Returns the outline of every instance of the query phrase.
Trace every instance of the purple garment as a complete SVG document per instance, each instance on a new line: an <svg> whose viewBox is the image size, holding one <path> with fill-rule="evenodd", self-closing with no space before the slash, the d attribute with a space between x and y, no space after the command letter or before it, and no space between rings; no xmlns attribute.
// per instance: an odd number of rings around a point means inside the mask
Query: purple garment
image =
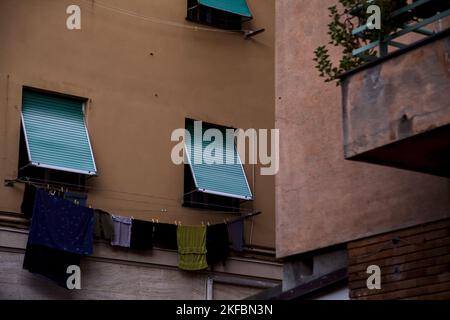
<svg viewBox="0 0 450 320"><path fill-rule="evenodd" d="M130 247L131 225L131 218L119 216L116 216L112 215L111 218L112 218L114 234L111 240L111 245L116 246L126 247Z"/></svg>
<svg viewBox="0 0 450 320"><path fill-rule="evenodd" d="M45 190L39 189L37 192L28 241L29 244L45 246L51 248L65 251L81 255L92 255L93 229L94 216L92 209L74 204L70 201L54 196L49 195Z"/></svg>
<svg viewBox="0 0 450 320"><path fill-rule="evenodd" d="M244 225L243 220L238 220L228 224L228 230L229 238L231 246L232 249L238 252L242 252L244 249Z"/></svg>

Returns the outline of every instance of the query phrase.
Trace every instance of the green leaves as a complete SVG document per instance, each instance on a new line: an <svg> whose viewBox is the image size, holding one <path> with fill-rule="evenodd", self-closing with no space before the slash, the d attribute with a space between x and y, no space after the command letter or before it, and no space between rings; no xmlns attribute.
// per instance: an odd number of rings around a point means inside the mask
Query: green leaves
<svg viewBox="0 0 450 320"><path fill-rule="evenodd" d="M402 25L413 18L407 14L400 16L395 19L388 19L391 13L407 4L407 0L376 0L369 2L366 0L339 0L339 5L334 5L328 8L330 21L328 25L328 33L330 40L327 45L319 46L314 52L314 60L320 76L325 78L325 82L330 82L338 79L339 75L345 72L361 65L366 62L362 58L352 55L353 50L376 40L381 39L387 35L395 31ZM366 12L369 5L378 5L381 10L382 26L381 30L366 30L359 36L353 35L352 30L365 23L370 15ZM328 46L332 46L341 48L341 55L338 64L334 65L330 57ZM377 57L377 51L373 49L365 53L366 56L373 57ZM339 85L339 80L336 84Z"/></svg>
<svg viewBox="0 0 450 320"><path fill-rule="evenodd" d="M328 25L328 34L330 37L329 45L342 48L342 55L338 66L334 66L330 58L329 51L326 45L320 46L314 51L315 58L313 59L316 63L315 69L318 69L320 76L325 78L325 82L335 81L340 74L356 66L361 62L359 58L352 57L352 52L355 47L359 45L359 38L351 34L353 27L357 21L350 21L355 18L349 15L351 8L346 6L354 6L358 0L339 0L344 5L344 9L341 13L335 5L328 8L331 21Z"/></svg>

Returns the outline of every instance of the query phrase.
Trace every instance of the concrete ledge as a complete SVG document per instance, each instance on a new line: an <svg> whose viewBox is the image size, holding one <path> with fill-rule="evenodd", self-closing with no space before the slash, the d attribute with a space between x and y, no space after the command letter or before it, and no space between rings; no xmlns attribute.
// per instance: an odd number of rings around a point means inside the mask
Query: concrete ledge
<svg viewBox="0 0 450 320"><path fill-rule="evenodd" d="M108 243L104 241L96 241L94 244L94 254L86 259L106 262L120 264L145 265L156 268L161 268L178 269L178 256L176 251L166 250L155 248L151 250L143 252L124 248L113 247ZM219 273L280 281L282 280L283 267L281 263L277 263L254 259L249 259L234 257L230 257L227 261L226 266L219 265L215 267L213 271L206 270L198 273ZM24 252L28 236L28 231L17 229L4 227L0 227L0 252Z"/></svg>
<svg viewBox="0 0 450 320"><path fill-rule="evenodd" d="M355 160L385 165L448 177L450 176L448 165L450 161L450 101L447 96L450 91L450 32L445 32L443 36L435 38L431 41L378 63L349 74L342 78L342 94L345 158Z"/></svg>

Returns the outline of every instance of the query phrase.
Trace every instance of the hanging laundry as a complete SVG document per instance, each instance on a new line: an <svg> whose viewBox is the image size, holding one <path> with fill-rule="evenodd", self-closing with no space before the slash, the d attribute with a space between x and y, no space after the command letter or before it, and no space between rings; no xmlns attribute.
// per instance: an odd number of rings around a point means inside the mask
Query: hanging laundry
<svg viewBox="0 0 450 320"><path fill-rule="evenodd" d="M177 226L173 224L159 223L155 223L153 242L154 246L165 249L176 250L178 249L177 242Z"/></svg>
<svg viewBox="0 0 450 320"><path fill-rule="evenodd" d="M132 224L131 218L127 217L118 216L112 215L113 229L114 230L112 239L111 240L111 245L116 246L126 247L130 247L131 224Z"/></svg>
<svg viewBox="0 0 450 320"><path fill-rule="evenodd" d="M133 219L132 218L130 247L133 249L143 250L147 250L152 249L153 245L153 234L154 224L151 222Z"/></svg>
<svg viewBox="0 0 450 320"><path fill-rule="evenodd" d="M21 211L25 216L26 218L30 219L32 216L33 211L35 202L37 188L34 186L30 184L25 184L23 199L21 206Z"/></svg>
<svg viewBox="0 0 450 320"><path fill-rule="evenodd" d="M34 245L40 245L59 250L66 251L82 255L92 255L93 226L94 218L92 209L74 204L73 202L54 196L50 195L43 189L39 189L36 193L36 198L29 235L28 242Z"/></svg>
<svg viewBox="0 0 450 320"><path fill-rule="evenodd" d="M220 262L224 264L229 254L229 249L230 245L229 240L228 228L226 224L222 223L223 224L212 225L207 227L206 243L206 247L207 251L206 256L208 265L212 266Z"/></svg>
<svg viewBox="0 0 450 320"><path fill-rule="evenodd" d="M185 270L201 270L207 268L208 266L206 258L206 226L178 226L177 231L178 254L179 262L179 268Z"/></svg>
<svg viewBox="0 0 450 320"><path fill-rule="evenodd" d="M114 229L112 219L110 214L104 211L98 209L94 209L94 238L98 239L111 240L113 236L114 232Z"/></svg>
<svg viewBox="0 0 450 320"><path fill-rule="evenodd" d="M228 228L229 238L231 246L232 249L238 252L242 252L244 249L244 224L243 220L238 220L228 224Z"/></svg>
<svg viewBox="0 0 450 320"><path fill-rule="evenodd" d="M41 275L57 283L58 285L67 289L67 280L70 275L72 275L67 273L67 267L74 265L79 267L81 255L76 254L66 251L59 250L39 245L33 245L28 243L26 248L23 266L23 268L33 273Z"/></svg>
<svg viewBox="0 0 450 320"><path fill-rule="evenodd" d="M74 202L79 205L83 206L87 206L87 193L81 192L80 192L69 191L64 193L64 199Z"/></svg>

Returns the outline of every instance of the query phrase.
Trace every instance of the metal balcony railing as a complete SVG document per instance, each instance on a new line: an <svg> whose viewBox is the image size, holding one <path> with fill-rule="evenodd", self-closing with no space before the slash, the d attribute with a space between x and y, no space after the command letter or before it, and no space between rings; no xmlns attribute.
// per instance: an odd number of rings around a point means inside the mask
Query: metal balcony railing
<svg viewBox="0 0 450 320"><path fill-rule="evenodd" d="M396 30L388 34L380 36L379 39L370 41L363 46L353 50L352 54L365 60L370 61L389 54L389 48L395 48L402 49L407 47L413 43L404 44L396 39L409 33L413 33L428 37L434 35L435 32L425 27L431 24L450 15L450 1L446 0L413 0L413 2L392 12L386 21L399 21L408 20L408 22L399 26ZM353 29L352 34L361 38L367 40L367 31L370 31L369 24L364 20L357 28ZM375 56L367 54L370 50L378 48ZM367 2L374 2L373 0Z"/></svg>

